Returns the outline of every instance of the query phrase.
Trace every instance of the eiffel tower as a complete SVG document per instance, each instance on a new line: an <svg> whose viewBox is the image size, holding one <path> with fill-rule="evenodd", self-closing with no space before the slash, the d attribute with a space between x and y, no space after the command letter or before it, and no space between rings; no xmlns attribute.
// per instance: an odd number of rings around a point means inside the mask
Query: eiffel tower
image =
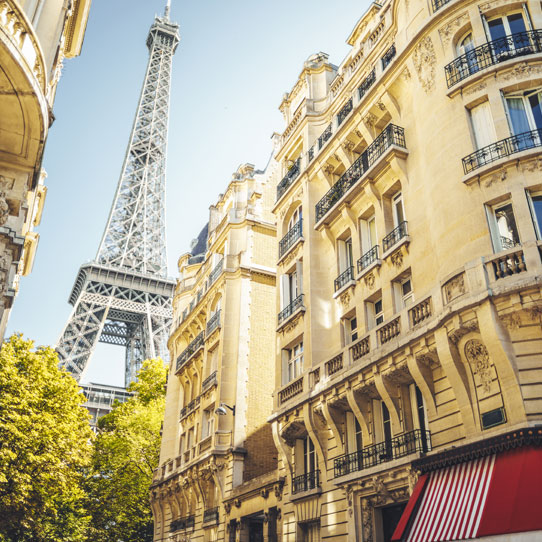
<svg viewBox="0 0 542 542"><path fill-rule="evenodd" d="M125 386L134 381L144 359L160 356L167 361L167 340L172 319L172 297L176 281L167 278L165 226L165 181L168 119L172 60L180 39L177 24L169 20L171 0L167 0L164 16L156 16L146 41L150 53L147 69L131 134L116 193L105 230L95 260L80 267L69 300L74 308L56 347L61 365L71 372L78 381L82 378L97 343L102 342L125 347Z"/></svg>

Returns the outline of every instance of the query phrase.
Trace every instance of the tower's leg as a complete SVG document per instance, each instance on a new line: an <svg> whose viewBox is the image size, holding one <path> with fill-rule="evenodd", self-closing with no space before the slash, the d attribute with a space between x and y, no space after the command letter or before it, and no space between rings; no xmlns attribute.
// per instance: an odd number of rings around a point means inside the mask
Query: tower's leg
<svg viewBox="0 0 542 542"><path fill-rule="evenodd" d="M100 300L95 300L93 294L81 294L63 331L56 349L59 355L61 366L65 368L79 381L87 365L89 359L100 337L110 307Z"/></svg>
<svg viewBox="0 0 542 542"><path fill-rule="evenodd" d="M140 369L144 360L149 357L145 351L145 325L143 321L141 324L136 327L133 334L127 342L126 347L125 370L125 386L127 389L131 382L135 382L136 380L137 373Z"/></svg>

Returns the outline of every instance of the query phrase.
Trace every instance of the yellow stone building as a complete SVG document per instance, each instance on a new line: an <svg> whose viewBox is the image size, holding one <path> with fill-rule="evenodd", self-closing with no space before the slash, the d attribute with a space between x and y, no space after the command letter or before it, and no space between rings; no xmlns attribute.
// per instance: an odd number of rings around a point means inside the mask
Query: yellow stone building
<svg viewBox="0 0 542 542"><path fill-rule="evenodd" d="M271 414L274 372L276 230L271 210L276 186L277 164L272 158L265 171L256 171L251 164L242 165L233 176L227 190L211 208L208 223L194 243L190 254L182 255L178 261L180 276L173 300L174 322L169 344L171 362L167 389L166 408L159 468L153 482L151 504L155 521L155 540L189 538L208 541L223 540L236 531L236 517L251 511L253 527L264 533L264 513L273 515L276 510L275 487L282 487L277 477L277 455L267 417ZM255 486L258 499L261 487L268 488L265 510L253 507Z"/></svg>
<svg viewBox="0 0 542 542"><path fill-rule="evenodd" d="M280 106L286 124L275 153L280 169L272 208L276 222L275 260L276 272L273 406L268 415L278 458L277 470L214 501L227 528L216 533L218 540L306 542L352 540L367 542L455 540L474 539L523 542L542 539L540 470L542 438L542 6L540 1L391 0L372 4L346 39L352 50L338 67L323 52L310 57ZM173 418L164 425L164 438L172 450L161 457L161 480L176 469L179 422ZM208 535L197 528L157 532L156 540L200 540ZM242 335L263 319L259 311L249 319ZM252 524L263 510L264 530ZM197 325L181 345L181 350L196 335ZM172 346L184 326L173 331ZM182 385L171 375L169 387ZM263 371L259 380L270 378L271 372ZM206 376L194 373L193 382Z"/></svg>
<svg viewBox="0 0 542 542"><path fill-rule="evenodd" d="M52 108L64 58L79 56L82 46L91 0L0 0L0 254L0 339L4 334L11 306L18 289L20 276L31 272L39 235L32 230L40 222L46 191L44 180L46 175L41 166L45 143L49 128L54 119Z"/></svg>

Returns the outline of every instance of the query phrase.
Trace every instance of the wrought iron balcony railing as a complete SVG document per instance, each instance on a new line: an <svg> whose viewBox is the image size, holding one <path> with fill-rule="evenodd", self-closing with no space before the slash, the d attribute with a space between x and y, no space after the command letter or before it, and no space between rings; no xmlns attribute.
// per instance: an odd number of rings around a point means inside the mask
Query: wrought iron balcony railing
<svg viewBox="0 0 542 542"><path fill-rule="evenodd" d="M396 54L396 51L395 44L392 44L392 45L386 52L383 56L381 60L382 62L382 69L385 70L388 65L389 65Z"/></svg>
<svg viewBox="0 0 542 542"><path fill-rule="evenodd" d="M376 73L374 67L373 69L367 77L363 80L361 84L358 88L358 96L360 100L362 99L364 95L368 92L369 88L373 85L376 80Z"/></svg>
<svg viewBox="0 0 542 542"><path fill-rule="evenodd" d="M170 527L170 531L173 532L180 530L185 530L189 529L194 528L195 523L195 519L193 515L180 518L171 522Z"/></svg>
<svg viewBox="0 0 542 542"><path fill-rule="evenodd" d="M180 418L182 419L184 418L194 411L200 404L201 400L201 396L197 396L194 400L190 401L187 406L183 407L183 408L180 413Z"/></svg>
<svg viewBox="0 0 542 542"><path fill-rule="evenodd" d="M182 366L201 348L203 348L204 344L205 333L203 330L187 347L182 353L178 356L176 366L176 371L179 371Z"/></svg>
<svg viewBox="0 0 542 542"><path fill-rule="evenodd" d="M299 157L294 163L282 180L278 183L277 188L277 195L276 199L279 200L280 198L299 175L300 171L300 164L301 160Z"/></svg>
<svg viewBox="0 0 542 542"><path fill-rule="evenodd" d="M320 487L320 470L316 470L294 477L292 480L292 494L298 493L311 490Z"/></svg>
<svg viewBox="0 0 542 542"><path fill-rule="evenodd" d="M218 310L208 321L206 327L206 335L209 337L213 331L220 327L220 320L221 310Z"/></svg>
<svg viewBox="0 0 542 542"><path fill-rule="evenodd" d="M379 246L375 245L360 258L357 263L357 270L359 274L364 268L365 269L378 260L378 252Z"/></svg>
<svg viewBox="0 0 542 542"><path fill-rule="evenodd" d="M315 145L314 145L309 149L308 154L308 161L310 162L314 159L315 149Z"/></svg>
<svg viewBox="0 0 542 542"><path fill-rule="evenodd" d="M218 507L208 509L204 510L203 519L203 523L209 523L214 522L218 523L219 515Z"/></svg>
<svg viewBox="0 0 542 542"><path fill-rule="evenodd" d="M318 222L349 190L377 161L385 152L389 148L394 145L407 149L404 134L404 129L390 123L365 150L316 205L316 222Z"/></svg>
<svg viewBox="0 0 542 542"><path fill-rule="evenodd" d="M202 392L206 391L209 388L216 384L217 384L217 371L215 371L205 379L202 384Z"/></svg>
<svg viewBox="0 0 542 542"><path fill-rule="evenodd" d="M330 123L325 129L319 137L318 140L318 149L320 150L327 141L331 138L332 134L332 124Z"/></svg>
<svg viewBox="0 0 542 542"><path fill-rule="evenodd" d="M353 453L344 455L334 460L334 476L337 477L378 465L379 464L403 457L417 452L421 452L425 453L431 450L431 435L429 431L423 431L418 429L403 434L386 441L375 444Z"/></svg>
<svg viewBox="0 0 542 542"><path fill-rule="evenodd" d="M355 280L354 279L354 267L350 266L335 279L334 283L334 287L335 293L351 281Z"/></svg>
<svg viewBox="0 0 542 542"><path fill-rule="evenodd" d="M407 221L403 221L403 222L388 234L382 241L383 251L385 252L391 248L396 244L402 239L408 235Z"/></svg>
<svg viewBox="0 0 542 542"><path fill-rule="evenodd" d="M473 49L458 57L449 64L445 66L445 72L448 89L468 77L486 68L510 59L523 56L542 52L542 30L534 30L511 34L486 43Z"/></svg>
<svg viewBox="0 0 542 542"><path fill-rule="evenodd" d="M531 131L521 133L496 142L482 148L470 154L462 159L464 173L467 174L487 164L522 151L538 147L542 147L542 129L538 129Z"/></svg>
<svg viewBox="0 0 542 542"><path fill-rule="evenodd" d="M278 323L279 325L286 320L292 315L300 308L304 306L304 295L300 294L287 306L278 314Z"/></svg>
<svg viewBox="0 0 542 542"><path fill-rule="evenodd" d="M351 97L347 102L341 109L337 115L337 122L339 126L340 126L345 119L353 109L353 100Z"/></svg>
<svg viewBox="0 0 542 542"><path fill-rule="evenodd" d="M442 7L451 1L452 0L432 0L432 5L433 13L437 11Z"/></svg>
<svg viewBox="0 0 542 542"><path fill-rule="evenodd" d="M208 280L208 288L210 288L212 284L216 281L222 272L223 271L224 263L224 259L222 258L219 263L215 266L209 275Z"/></svg>
<svg viewBox="0 0 542 542"><path fill-rule="evenodd" d="M299 220L286 234L279 243L279 257L282 257L302 236L302 219Z"/></svg>

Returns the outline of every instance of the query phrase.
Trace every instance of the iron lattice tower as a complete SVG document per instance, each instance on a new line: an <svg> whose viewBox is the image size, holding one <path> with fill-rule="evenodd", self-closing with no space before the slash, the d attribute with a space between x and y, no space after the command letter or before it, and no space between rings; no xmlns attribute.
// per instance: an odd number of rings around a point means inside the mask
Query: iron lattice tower
<svg viewBox="0 0 542 542"><path fill-rule="evenodd" d="M60 362L80 381L98 341L126 347L126 362L125 385L133 381L144 359L157 356L167 359L167 339L172 318L171 300L176 282L167 278L165 226L165 181L168 121L172 60L180 39L177 24L169 21L170 0L163 17L157 16L148 34L147 43L150 54L146 73L130 138L113 204L95 261L81 266L69 299L74 308L57 345Z"/></svg>

